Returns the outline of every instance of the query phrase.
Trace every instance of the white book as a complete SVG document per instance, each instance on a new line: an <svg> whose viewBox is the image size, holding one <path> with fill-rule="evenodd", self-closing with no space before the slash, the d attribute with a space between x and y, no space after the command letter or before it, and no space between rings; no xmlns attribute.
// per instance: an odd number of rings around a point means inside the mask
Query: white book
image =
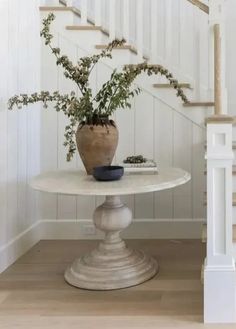
<svg viewBox="0 0 236 329"><path fill-rule="evenodd" d="M121 164L119 164L125 168L156 168L157 166L156 162L155 162L152 160L147 160L146 162L140 163L124 163L124 162Z"/></svg>
<svg viewBox="0 0 236 329"><path fill-rule="evenodd" d="M156 163L152 160L148 160L147 162L141 163L122 163L118 165L125 167L124 168L124 172L127 173L141 173L148 174L148 173L152 174L154 173L158 173L158 168Z"/></svg>
<svg viewBox="0 0 236 329"><path fill-rule="evenodd" d="M157 167L140 168L140 167L138 168L124 168L124 173L127 174L158 174L158 170Z"/></svg>

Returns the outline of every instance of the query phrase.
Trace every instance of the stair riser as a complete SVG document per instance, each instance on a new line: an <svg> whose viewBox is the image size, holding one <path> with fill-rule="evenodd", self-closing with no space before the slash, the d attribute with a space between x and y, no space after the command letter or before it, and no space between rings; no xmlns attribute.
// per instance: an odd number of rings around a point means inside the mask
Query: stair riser
<svg viewBox="0 0 236 329"><path fill-rule="evenodd" d="M102 32L100 31L84 31L68 30L64 28L62 32L73 44L79 46L77 47L82 48L86 50L86 52L90 53L94 53L96 51L95 46L94 48L95 43L101 43L102 41Z"/></svg>
<svg viewBox="0 0 236 329"><path fill-rule="evenodd" d="M97 44L109 44L109 39L105 36L106 40L104 42L104 34L100 31L75 31L64 29L61 30L61 34L66 38L73 44L78 46L81 51L86 48L86 52L82 53L81 56L84 56L90 53L98 53L102 51L101 49L96 49L94 45ZM113 50L112 59L117 65L115 66L124 65L128 62L132 63L136 63L138 57L129 50L117 50ZM111 59L102 59L103 63L106 63L109 67L111 64Z"/></svg>

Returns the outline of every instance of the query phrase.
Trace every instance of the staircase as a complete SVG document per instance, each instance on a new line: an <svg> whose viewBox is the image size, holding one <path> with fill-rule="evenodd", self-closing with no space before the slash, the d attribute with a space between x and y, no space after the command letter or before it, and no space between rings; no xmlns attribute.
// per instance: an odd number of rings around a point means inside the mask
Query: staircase
<svg viewBox="0 0 236 329"><path fill-rule="evenodd" d="M138 1L126 0L107 0L53 1L42 1L40 9L43 18L50 12L55 12L56 18L52 32L56 36L54 40L75 62L80 57L104 49L108 43L116 37L126 39L126 44L114 50L113 60L103 60L94 73L92 81L95 91L107 79L115 67L147 61L152 64L164 65L178 78L190 102L184 104L177 100L171 87L164 79L155 77L149 78L142 76L136 82L143 92L143 96L133 102L133 111L126 112L118 110L114 118L118 124L120 132L120 139L115 161L120 162L130 154L143 153L148 157L157 159L164 166L179 166L191 172L193 181L178 192L168 192L164 195L153 194L151 202L149 196L126 197L125 201L133 211L136 218L153 218L179 220L190 218L194 221L200 221L206 216L204 209L207 205L204 173L207 174L204 161L205 143L205 119L215 112L222 120L221 106L220 63L220 45L214 16L223 0L206 1L190 0L183 1L159 0ZM43 126L43 138L42 145L47 145L47 148L42 147L43 169L77 167L82 166L80 159L76 158L69 165L65 160L65 151L63 147L63 135L61 131L66 123L65 117L51 111L42 114ZM42 47L42 57L44 65L42 71L42 84L45 89L69 91L75 87L69 82L64 80L60 71L55 67L53 58L49 56L48 50ZM57 214L63 218L65 212L69 212L71 208L82 209L85 218L90 218L92 210L86 209L95 207L102 200L93 198L88 201L78 199L50 196L42 202L47 206L50 197L50 204L54 204ZM220 317L216 311L220 306L216 306L214 312L205 307L205 322L227 322L232 321L232 314ZM233 194L233 231L236 238L236 196ZM236 194L236 167L233 167L233 184ZM207 229L204 223L202 235L205 242L207 241ZM175 13L188 13L181 22ZM236 239L233 237L234 249L233 255L236 260ZM194 25L189 19L191 12L195 21ZM236 153L236 140L232 145L233 152ZM207 296L208 281L205 277L205 288ZM209 26L213 27L209 43ZM214 84L214 73L220 77ZM177 40L177 34L181 31L181 40ZM51 127L51 121L57 122L57 126ZM215 55L215 69L211 64ZM165 146L160 142L165 135ZM215 36L215 49L211 44ZM51 139L47 139L49 130ZM204 303L208 306L208 298ZM194 40L191 46L189 40ZM56 146L58 150L52 153ZM162 28L165 32L163 39ZM180 214L185 213L182 219ZM194 58L192 64L190 58ZM172 131L171 135L166 133ZM179 41L177 52L176 47Z"/></svg>
<svg viewBox="0 0 236 329"><path fill-rule="evenodd" d="M175 11L192 10L192 6L186 1L173 5L172 0L162 1L149 0L145 2L141 0L136 2L119 0L106 0L56 1L48 1L46 6L41 6L41 11L46 13L53 10L58 16L63 12L72 13L75 15L69 19L73 24L69 24L69 20L63 28L71 32L69 38L75 42L80 38L79 45L89 52L94 52L94 48L98 50L104 49L107 43L116 37L119 38L124 37L127 42L119 51L115 57L115 63L124 64L130 63L135 64L144 60L154 64L158 64L166 66L182 84L185 89L190 101L186 104L177 104L174 94L169 91L170 87L163 78L156 78L152 86L149 79L148 84L144 84L144 79L142 79L142 85L150 92L155 95L153 88L158 88L158 95L169 105L175 108L195 122L202 124L206 115L211 113L214 105L212 92L209 83L208 78L203 77L199 79L198 73L194 72L190 63L186 65L188 61L188 55L183 53L183 48L186 38L192 38L195 32L197 36L196 40L196 47L202 47L205 59L197 65L208 66L207 32L208 30L207 17L205 10L202 12L196 8L195 13L196 19L200 19L203 23L201 28L195 24L190 34L186 30L188 22L178 27L182 30L182 38L180 42L179 57L184 59L177 59L176 48L172 45L172 41L177 42L173 34L175 29L174 25L178 23ZM165 19L167 26L165 29L165 40L158 40L162 37L156 31L162 28L165 23L157 21L158 15L166 15ZM191 115L189 115L184 107L191 109L196 108L196 112L191 110ZM189 49L194 58L196 57L194 46L193 49ZM97 42L93 44L89 41L95 37L95 33ZM159 49L158 41L161 41L162 47ZM106 61L108 65L112 65L110 61ZM198 111L203 107L205 111ZM198 1L194 4L198 6ZM65 30L61 33L65 34ZM210 110L206 112L206 108Z"/></svg>

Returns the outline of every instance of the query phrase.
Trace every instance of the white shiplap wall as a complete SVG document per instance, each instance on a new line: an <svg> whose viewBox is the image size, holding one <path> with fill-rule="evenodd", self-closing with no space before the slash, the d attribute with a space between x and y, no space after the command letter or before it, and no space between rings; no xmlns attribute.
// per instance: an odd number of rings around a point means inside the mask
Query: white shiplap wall
<svg viewBox="0 0 236 329"><path fill-rule="evenodd" d="M16 0L0 0L0 33L1 37L0 66L1 77L0 82L0 176L1 180L0 193L0 269L5 267L4 262L8 263L12 261L35 241L33 236L28 238L14 250L14 243L18 243L21 237L23 232L27 233L27 231L38 220L37 201L36 194L31 191L28 186L29 178L39 172L40 142L40 115L38 106L31 106L26 110L19 112L15 110L11 112L7 110L7 102L8 98L15 94L22 92L30 92L40 89L40 51L39 28L39 20L38 1ZM6 251L8 253L6 259L4 257Z"/></svg>
<svg viewBox="0 0 236 329"><path fill-rule="evenodd" d="M63 77L45 48L42 53L42 82L40 87L39 42L39 1L0 0L0 19L1 42L0 61L1 72L0 87L0 250L0 271L38 239L34 229L38 219L54 219L58 222L79 219L91 219L93 210L102 200L101 198L77 197L41 196L41 205L38 212L36 195L28 187L29 178L40 171L59 168L78 168L83 166L78 156L69 165L65 160L65 150L62 145L65 120L61 114L55 114L50 107L47 111L39 112L39 106L30 107L29 111L7 112L6 101L13 93L37 91L41 87L53 90L70 91L71 85ZM203 129L197 124L201 119L205 110L201 109L194 110L180 109L177 103L173 107L162 101L166 99L162 94L160 99L149 89L133 102L133 110L120 110L115 114L120 132L120 140L115 161L119 161L129 154L137 152L153 157L162 165L170 165L181 166L192 173L192 181L179 189L135 197L131 196L124 198L134 212L136 221L149 218L153 221L174 221L182 219L192 222L205 217L203 204L204 178L203 142L205 138ZM157 23L157 62L162 63L194 83L194 90L192 95L195 99L208 95L209 80L208 69L208 53L207 20L206 15L192 6L185 0L158 0ZM234 0L227 0L227 85L229 93L229 107L231 114L235 113L235 84L233 72L235 66L234 55L235 51L234 38L236 5ZM57 42L74 60L85 54L67 35L59 35ZM101 64L94 72L93 81L95 89L110 75L110 68ZM146 36L150 27L146 23L144 36L145 40L144 45L147 51L150 47L149 40ZM56 232L56 236L63 236L63 229L67 229L67 222L63 227ZM132 39L135 43L135 29L131 22ZM91 14L93 11L93 0L89 0ZM147 237L153 235L151 231L142 233ZM195 120L197 110L200 114L200 120ZM42 237L48 236L44 230ZM148 13L148 0L145 9Z"/></svg>
<svg viewBox="0 0 236 329"><path fill-rule="evenodd" d="M139 221L147 219L159 221L198 221L205 217L203 200L205 188L204 167L204 147L205 133L204 128L184 115L184 110L178 112L158 98L154 90L152 94L148 89L133 101L132 110L118 110L114 116L119 128L120 138L115 161L120 162L127 156L134 153L141 154L154 159L162 166L179 166L192 173L192 181L186 185L175 190L124 198L133 211L135 219ZM62 115L56 113L51 105L47 110L42 112L42 135L41 162L42 170L72 168L83 168L81 161L78 156L70 163L66 163L66 150L63 146L65 119ZM95 206L102 202L103 198L79 197L48 195L41 194L41 204L42 218L48 220L77 220L91 219ZM42 85L44 89L57 90L67 92L74 88L72 83L64 78L61 70L55 65L55 60L47 47L42 46ZM74 62L87 53L81 48L82 36L75 38L71 36L73 32L69 32L62 29L60 33L57 33L60 28L60 17L54 25L55 38L54 42L60 46L64 53L68 54ZM91 81L95 91L108 78L112 71L110 67L100 63L94 73ZM175 65L182 63L181 38L179 38L178 50L179 56ZM87 39L98 44L96 37ZM175 61L174 51L171 51L169 55ZM171 27L171 31L175 29L175 25ZM174 10L169 13L175 15ZM179 20L175 17L177 25ZM163 4L164 13L166 8Z"/></svg>

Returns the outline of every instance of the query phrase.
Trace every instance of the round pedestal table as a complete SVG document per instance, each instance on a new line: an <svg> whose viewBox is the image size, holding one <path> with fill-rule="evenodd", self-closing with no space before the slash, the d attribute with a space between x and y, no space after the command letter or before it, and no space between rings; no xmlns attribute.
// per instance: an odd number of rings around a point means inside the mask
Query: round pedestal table
<svg viewBox="0 0 236 329"><path fill-rule="evenodd" d="M175 168L161 169L158 174L125 174L120 181L102 182L98 182L91 176L86 175L84 171L73 170L55 171L44 173L34 178L30 184L33 189L50 193L55 193L69 195L105 196L106 198L104 203L96 208L93 217L94 223L97 228L105 233L104 239L94 251L75 260L67 269L65 273L65 280L70 284L77 287L93 290L105 290L118 289L133 286L141 283L153 277L158 272L158 265L156 260L139 250L133 250L127 247L125 243L120 236L120 232L130 225L132 218L132 213L130 209L120 201L120 196L134 194L151 192L174 188L175 187L184 184L190 180L190 174L181 169Z"/></svg>

